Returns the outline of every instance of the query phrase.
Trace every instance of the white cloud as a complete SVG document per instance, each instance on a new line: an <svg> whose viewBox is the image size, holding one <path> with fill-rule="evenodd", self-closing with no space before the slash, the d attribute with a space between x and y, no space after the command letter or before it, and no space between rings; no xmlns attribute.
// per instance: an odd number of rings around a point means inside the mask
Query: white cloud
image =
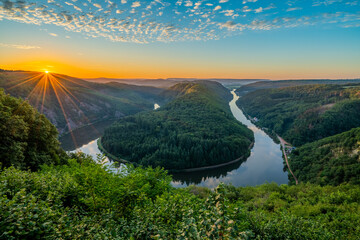
<svg viewBox="0 0 360 240"><path fill-rule="evenodd" d="M161 41L167 42L172 41L184 41L217 39L238 34L246 30L266 30L295 27L303 25L332 24L341 27L357 26L360 22L359 13L354 10L352 14L345 12L358 2L354 0L339 2L341 0L303 0L309 1L307 7L304 3L302 11L292 12L301 8L295 6L299 1L290 0L264 3L266 1L249 0L217 1L195 0L152 0L147 2L138 0L104 0L102 5L97 3L101 1L89 0L85 1L73 0L60 1L48 0L41 0L33 1L29 0L13 1L9 4L4 4L5 0L0 0L0 19L38 25L54 25L62 28L66 31L80 33L86 38L105 38L111 41L118 41L142 43ZM345 11L336 10L331 12L326 5L335 4L335 2L344 6ZM319 4L315 13L311 10L313 3ZM277 11L265 12L276 7ZM257 2L256 4L242 5L243 4ZM52 36L58 36L54 33L48 33Z"/></svg>
<svg viewBox="0 0 360 240"><path fill-rule="evenodd" d="M299 7L293 7L295 8L290 8L285 11L289 12L303 9Z"/></svg>
<svg viewBox="0 0 360 240"><path fill-rule="evenodd" d="M243 4L250 3L254 3L258 1L259 0L243 0Z"/></svg>
<svg viewBox="0 0 360 240"><path fill-rule="evenodd" d="M142 4L138 1L136 1L132 3L131 7L134 8L142 6L140 5Z"/></svg>

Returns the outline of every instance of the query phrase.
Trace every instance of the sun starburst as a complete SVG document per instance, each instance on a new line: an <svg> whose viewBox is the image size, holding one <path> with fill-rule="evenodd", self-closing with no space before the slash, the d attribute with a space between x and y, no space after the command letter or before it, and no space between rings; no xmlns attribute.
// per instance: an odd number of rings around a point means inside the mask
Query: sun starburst
<svg viewBox="0 0 360 240"><path fill-rule="evenodd" d="M14 89L25 85L31 87L29 94L24 96L25 100L26 100L34 106L42 113L47 112L45 106L47 101L51 103L51 96L55 97L56 101L61 109L61 112L66 122L66 125L70 133L73 140L75 146L77 147L75 137L73 134L70 122L74 120L69 121L69 117L70 113L66 110L67 108L65 102L72 105L71 107L76 110L82 115L82 119L88 124L90 124L89 120L80 108L81 102L69 88L69 84L73 84L84 87L89 88L89 87L77 81L68 77L59 74L51 73L46 69L44 72L12 82L15 83L6 90L17 91ZM54 104L48 104L46 108L55 108Z"/></svg>

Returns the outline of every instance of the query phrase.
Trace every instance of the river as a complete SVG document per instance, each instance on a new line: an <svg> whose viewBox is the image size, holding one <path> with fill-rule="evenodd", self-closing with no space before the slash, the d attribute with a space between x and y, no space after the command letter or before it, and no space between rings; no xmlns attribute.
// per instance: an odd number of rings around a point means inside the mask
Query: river
<svg viewBox="0 0 360 240"><path fill-rule="evenodd" d="M283 171L284 167L283 162L282 153L280 149L280 144L276 144L265 132L255 126L246 118L241 110L237 107L236 102L239 98L234 91L232 91L233 99L229 104L234 117L248 127L254 132L255 140L254 146L251 150L251 154L245 162L240 162L215 169L197 172L173 174L173 180L172 185L176 187L185 187L192 184L211 188L215 188L220 182L229 183L235 186L254 186L269 182L274 182L278 184L288 184L288 179L287 172ZM101 153L97 145L97 140L100 136L105 125L111 123L101 124L101 130L94 130L94 127L88 127L80 132L74 132L73 135L81 134L83 137L80 139L84 139L84 131L86 136L90 136L87 142L80 147L67 147L72 145L66 142L72 140L71 136L65 136L60 139L63 146L67 146L66 151L82 151L95 157ZM158 109L158 105L154 108Z"/></svg>

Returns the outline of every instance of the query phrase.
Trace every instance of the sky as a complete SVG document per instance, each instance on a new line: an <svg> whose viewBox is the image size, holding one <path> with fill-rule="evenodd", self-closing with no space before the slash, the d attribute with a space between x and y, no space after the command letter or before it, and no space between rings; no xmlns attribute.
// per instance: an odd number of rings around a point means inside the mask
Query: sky
<svg viewBox="0 0 360 240"><path fill-rule="evenodd" d="M360 78L360 0L213 0L149 0L61 0L0 0L0 68L55 72L83 78L107 77L112 78L254 78L259 79Z"/></svg>

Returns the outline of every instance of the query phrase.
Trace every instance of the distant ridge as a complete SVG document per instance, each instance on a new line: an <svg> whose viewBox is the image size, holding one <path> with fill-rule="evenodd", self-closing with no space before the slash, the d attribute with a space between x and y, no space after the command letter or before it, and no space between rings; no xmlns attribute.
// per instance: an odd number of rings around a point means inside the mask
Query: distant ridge
<svg viewBox="0 0 360 240"><path fill-rule="evenodd" d="M163 88L168 88L177 84L178 83L183 82L206 81L212 81L220 83L226 87L235 86L239 87L248 84L258 82L271 81L267 79L243 79L221 78L164 78L152 79L140 78L136 78L132 79L126 78L123 79L119 78L84 78L82 79L90 82L103 83L115 82L124 83L133 85L146 86L151 86Z"/></svg>

